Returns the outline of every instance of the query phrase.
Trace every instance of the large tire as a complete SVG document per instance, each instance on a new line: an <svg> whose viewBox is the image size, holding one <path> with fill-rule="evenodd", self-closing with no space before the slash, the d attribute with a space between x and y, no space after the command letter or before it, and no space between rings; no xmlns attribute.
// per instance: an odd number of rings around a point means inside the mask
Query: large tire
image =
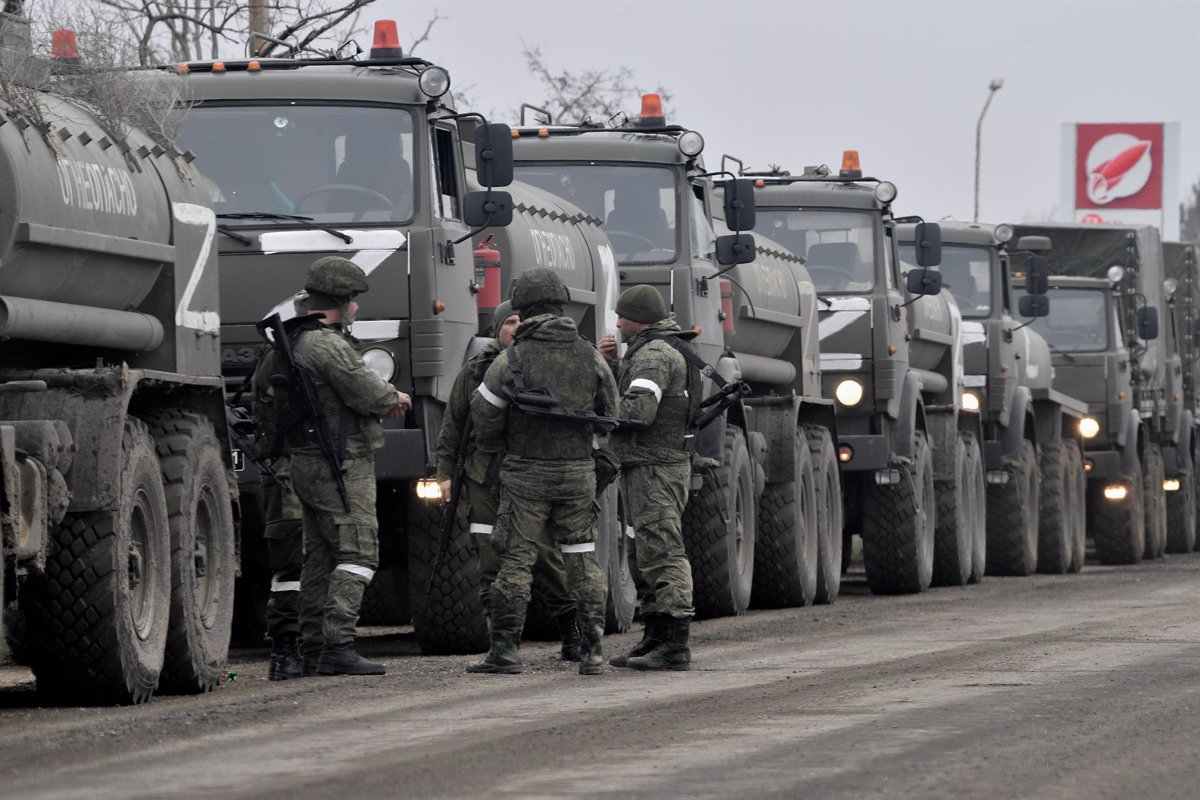
<svg viewBox="0 0 1200 800"><path fill-rule="evenodd" d="M1149 443L1147 447L1146 456L1143 472L1143 494L1146 519L1145 546L1144 559L1157 559L1165 556L1167 539L1167 511L1163 483L1165 472L1161 449L1157 444Z"/></svg>
<svg viewBox="0 0 1200 800"><path fill-rule="evenodd" d="M970 507L972 486L967 471L966 443L961 436L956 435L953 443L954 453L951 479L934 481L937 506L932 586L961 586L966 584L970 576L972 556L971 551Z"/></svg>
<svg viewBox="0 0 1200 800"><path fill-rule="evenodd" d="M477 653L487 650L489 643L484 613L479 595L479 572L478 557L471 544L463 506L460 506L447 550L435 575L434 565L440 542L440 529L445 507L410 499L406 519L408 534L408 580L414 630L418 646L425 655L439 655ZM427 585L431 589L426 597Z"/></svg>
<svg viewBox="0 0 1200 800"><path fill-rule="evenodd" d="M914 441L912 462L900 468L901 478L899 484L881 486L871 482L866 485L863 510L863 555L868 585L873 594L918 593L929 587L932 577L936 519L932 457L925 433L919 431Z"/></svg>
<svg viewBox="0 0 1200 800"><path fill-rule="evenodd" d="M411 622L412 616L407 570L400 564L386 564L379 568L365 590L360 608L359 624L389 626L403 625Z"/></svg>
<svg viewBox="0 0 1200 800"><path fill-rule="evenodd" d="M1037 569L1039 525L1039 479L1036 454L1033 443L1023 440L1019 453L1005 466L1010 478L1007 483L989 485L987 495L987 573L994 575L1027 576Z"/></svg>
<svg viewBox="0 0 1200 800"><path fill-rule="evenodd" d="M1077 512L1073 504L1073 476L1069 471L1070 466L1067 445L1061 441L1044 444L1040 458L1039 529L1037 567L1039 572L1047 574L1064 574L1070 566L1073 529L1073 519Z"/></svg>
<svg viewBox="0 0 1200 800"><path fill-rule="evenodd" d="M203 416L175 410L156 412L146 418L154 439L162 471L169 522L171 545L171 609L165 661L162 674L162 689L183 693L203 693L219 686L227 660L232 628L236 536L229 482L213 423Z"/></svg>
<svg viewBox="0 0 1200 800"><path fill-rule="evenodd" d="M752 605L757 608L779 608L812 605L816 592L819 551L817 505L817 493L812 459L804 429L797 427L793 445L794 456L791 480L767 484L758 506L752 589Z"/></svg>
<svg viewBox="0 0 1200 800"><path fill-rule="evenodd" d="M1135 460L1134 473L1127 477L1129 493L1124 501L1110 501L1103 496L1104 480L1090 482L1088 488L1088 529L1093 537L1097 556L1102 564L1135 564L1142 559L1145 549L1144 483L1140 461Z"/></svg>
<svg viewBox="0 0 1200 800"><path fill-rule="evenodd" d="M1063 446L1067 454L1073 510L1071 515L1070 562L1067 570L1073 574L1082 571L1086 557L1086 503L1087 481L1080 446L1075 441L1066 441Z"/></svg>
<svg viewBox="0 0 1200 800"><path fill-rule="evenodd" d="M985 480L985 467L980 443L976 437L965 435L967 471L971 478L971 495L972 499L968 516L970 529L971 551L971 562L968 582L973 584L981 581L986 571L987 541L987 486Z"/></svg>
<svg viewBox="0 0 1200 800"><path fill-rule="evenodd" d="M839 594L844 561L843 512L843 502L840 479L840 470L832 437L827 429L818 427L808 427L807 437L814 464L814 478L817 490L818 558L817 583L815 602L819 604L832 604Z"/></svg>
<svg viewBox="0 0 1200 800"><path fill-rule="evenodd" d="M740 429L729 425L725 432L722 464L705 474L702 490L693 493L683 512L683 537L693 576L693 603L697 618L728 616L745 613L751 597L756 527L753 473L744 434Z"/></svg>
<svg viewBox="0 0 1200 800"><path fill-rule="evenodd" d="M50 540L45 573L26 582L27 624L30 663L41 692L59 698L106 704L140 703L149 699L158 684L166 647L171 601L170 536L166 501L158 457L146 426L137 419L126 418L116 485L117 509L67 515Z"/></svg>
<svg viewBox="0 0 1200 800"><path fill-rule="evenodd" d="M636 584L630 567L631 553L634 548L634 538L626 534L623 501L618 482L608 488L600 499L600 516L598 521L597 554L608 580L608 597L606 605L606 633L612 634L625 632L631 627L638 601Z"/></svg>
<svg viewBox="0 0 1200 800"><path fill-rule="evenodd" d="M1166 497L1167 519L1167 539L1166 548L1168 553L1189 553L1196 547L1196 536L1197 510L1195 501L1196 483L1195 467L1190 455L1181 451L1182 468L1177 475L1180 485L1177 491L1169 493Z"/></svg>

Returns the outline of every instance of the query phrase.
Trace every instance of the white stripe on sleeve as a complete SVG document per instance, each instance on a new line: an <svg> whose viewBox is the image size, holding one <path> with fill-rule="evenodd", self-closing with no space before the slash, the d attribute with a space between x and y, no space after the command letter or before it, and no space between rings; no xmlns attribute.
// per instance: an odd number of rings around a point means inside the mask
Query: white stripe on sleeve
<svg viewBox="0 0 1200 800"><path fill-rule="evenodd" d="M661 401L662 391L658 384L651 380L643 378L637 378L632 380L629 387L630 389L639 388L646 389L650 391L655 395L656 401Z"/></svg>
<svg viewBox="0 0 1200 800"><path fill-rule="evenodd" d="M497 408L504 409L509 405L508 401L503 398L498 396L487 387L485 383L481 382L477 388L477 390L486 401Z"/></svg>

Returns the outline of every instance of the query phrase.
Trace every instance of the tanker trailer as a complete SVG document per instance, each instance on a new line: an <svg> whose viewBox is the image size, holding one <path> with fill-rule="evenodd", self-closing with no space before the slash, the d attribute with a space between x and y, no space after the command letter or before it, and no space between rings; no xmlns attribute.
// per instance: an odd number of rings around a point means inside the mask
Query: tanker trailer
<svg viewBox="0 0 1200 800"><path fill-rule="evenodd" d="M1183 407L1181 363L1170 327L1160 336L1160 320L1166 321L1165 273L1158 229L1145 226L1030 223L1015 226L1016 236L1047 236L1053 244L1046 261L1051 275L1101 278L1108 282L1124 346L1128 348L1127 370L1133 402L1127 419L1112 433L1123 438L1101 437L1103 422L1126 407L1115 382L1082 366L1083 358L1074 351L1107 352L1109 348L1096 324L1085 330L1081 321L1065 319L1056 305L1053 318L1036 327L1050 345L1077 358L1075 363L1055 352L1056 385L1088 401L1090 422L1081 423L1085 441L1085 461L1090 458L1088 508L1090 533L1105 542L1101 558L1107 563L1130 563L1142 557L1158 558L1166 551L1166 504L1164 480L1178 478L1180 434L1193 426ZM1067 375L1068 384L1056 382ZM1059 293L1050 293L1056 303Z"/></svg>
<svg viewBox="0 0 1200 800"><path fill-rule="evenodd" d="M1197 506L1200 501L1200 486L1196 472L1197 422L1200 418L1200 398L1197 393L1200 385L1200 261L1195 243L1163 242L1167 279L1168 301L1173 327L1177 337L1182 370L1183 411L1185 419L1190 416L1192 427L1180 431L1181 439L1186 438L1190 446L1180 445L1177 451L1180 459L1177 478L1168 480L1163 484L1167 494L1167 551L1174 553L1190 552L1196 545Z"/></svg>
<svg viewBox="0 0 1200 800"><path fill-rule="evenodd" d="M99 703L135 703L147 700L156 688L203 693L220 683L228 650L237 544L230 450L218 366L217 274L212 243L216 221L200 190L199 177L178 151L141 129L131 127L119 134L103 126L94 110L61 95L30 89L22 106L0 96L0 468L4 563L11 572L0 584L13 656L32 667L40 691L56 698ZM88 75L75 71L71 84L77 89Z"/></svg>
<svg viewBox="0 0 1200 800"><path fill-rule="evenodd" d="M964 583L970 576L985 504L978 415L960 412L962 382L961 316L952 298L940 289L940 274L928 269L941 259L937 225L922 223L917 261L921 268L903 274L897 252L892 207L897 191L892 183L862 176L856 152L848 151L840 175L832 176L827 168L810 168L797 177L777 170L754 175L760 230L804 259L818 293L820 354L823 395L834 397L845 503L845 536L861 533L868 585L874 593L922 592L935 579L940 583Z"/></svg>
<svg viewBox="0 0 1200 800"><path fill-rule="evenodd" d="M1086 483L1078 423L1086 412L1086 404L1054 389L1050 351L1041 335L1013 318L1018 309L1011 300L1012 258L1048 247L1050 242L1032 236L1024 237L1011 248L1012 226L942 221L942 262L939 269L963 316L964 376L963 406L979 413L983 431L983 453L987 478L986 542L977 541L970 579L977 580L986 572L1002 575L1027 575L1035 571L1058 573L1078 571L1083 567L1086 531L1083 493ZM914 225L897 226L901 261L915 268ZM1048 302L1035 303L1032 299L1023 302L1020 316L1048 313Z"/></svg>

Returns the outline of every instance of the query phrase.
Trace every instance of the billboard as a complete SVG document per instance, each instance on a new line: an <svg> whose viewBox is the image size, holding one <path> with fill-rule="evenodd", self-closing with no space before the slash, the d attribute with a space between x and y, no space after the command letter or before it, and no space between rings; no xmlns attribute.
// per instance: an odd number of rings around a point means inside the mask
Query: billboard
<svg viewBox="0 0 1200 800"><path fill-rule="evenodd" d="M1065 221L1096 223L1152 224L1160 229L1164 239L1177 239L1179 235L1178 188L1179 158L1179 123L1068 123L1063 128L1062 208L1066 210Z"/></svg>

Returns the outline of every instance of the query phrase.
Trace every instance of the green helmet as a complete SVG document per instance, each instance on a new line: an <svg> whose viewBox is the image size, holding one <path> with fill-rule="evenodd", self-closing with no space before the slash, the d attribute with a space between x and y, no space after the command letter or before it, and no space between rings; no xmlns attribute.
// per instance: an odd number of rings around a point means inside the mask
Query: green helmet
<svg viewBox="0 0 1200 800"><path fill-rule="evenodd" d="M306 291L338 299L348 299L357 294L367 292L369 288L364 271L350 260L339 256L327 256L318 259L312 263L307 272L305 286Z"/></svg>
<svg viewBox="0 0 1200 800"><path fill-rule="evenodd" d="M667 310L661 293L651 285L639 284L628 289L621 294L616 305L616 313L621 317L639 323L655 323L667 317Z"/></svg>
<svg viewBox="0 0 1200 800"><path fill-rule="evenodd" d="M556 272L545 268L536 268L524 272L516 281L511 302L514 309L520 311L535 305L565 305L569 300L569 293L566 285Z"/></svg>

